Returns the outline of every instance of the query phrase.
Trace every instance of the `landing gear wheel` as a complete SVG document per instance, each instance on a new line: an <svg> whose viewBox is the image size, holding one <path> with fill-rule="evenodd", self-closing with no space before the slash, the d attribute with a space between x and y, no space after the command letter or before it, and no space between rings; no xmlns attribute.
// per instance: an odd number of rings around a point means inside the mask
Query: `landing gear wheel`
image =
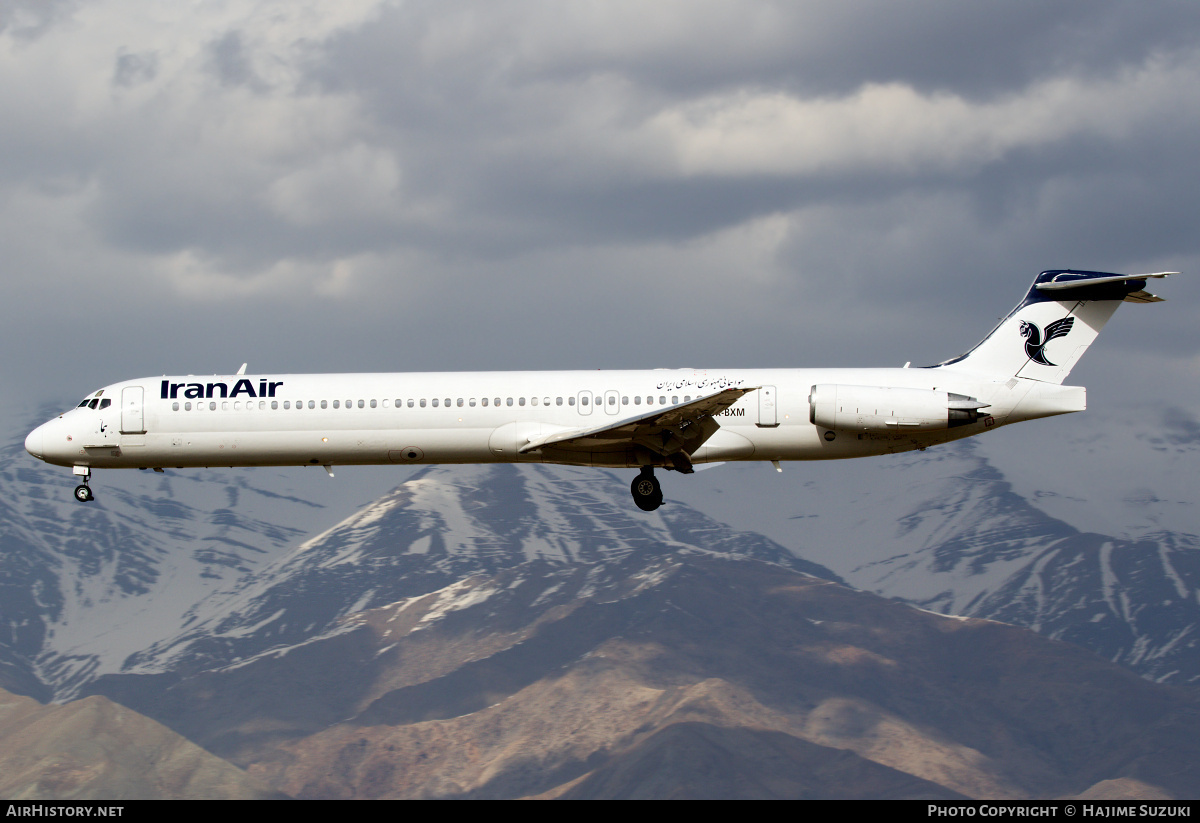
<svg viewBox="0 0 1200 823"><path fill-rule="evenodd" d="M631 492L635 503L642 511L654 511L662 505L663 497L660 484L651 469L645 469L634 479L631 485Z"/></svg>
<svg viewBox="0 0 1200 823"><path fill-rule="evenodd" d="M81 484L75 488L74 495L77 501L82 502L89 502L94 500L94 497L89 487L85 484Z"/></svg>

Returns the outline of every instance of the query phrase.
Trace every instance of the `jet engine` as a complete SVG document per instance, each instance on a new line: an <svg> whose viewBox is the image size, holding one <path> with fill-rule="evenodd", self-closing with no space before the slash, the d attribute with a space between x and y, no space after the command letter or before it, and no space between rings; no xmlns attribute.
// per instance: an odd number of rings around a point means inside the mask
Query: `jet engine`
<svg viewBox="0 0 1200 823"><path fill-rule="evenodd" d="M974 398L956 393L923 389L823 384L812 386L809 398L811 423L824 428L842 431L898 432L943 430L972 423L979 419L979 410L989 406Z"/></svg>

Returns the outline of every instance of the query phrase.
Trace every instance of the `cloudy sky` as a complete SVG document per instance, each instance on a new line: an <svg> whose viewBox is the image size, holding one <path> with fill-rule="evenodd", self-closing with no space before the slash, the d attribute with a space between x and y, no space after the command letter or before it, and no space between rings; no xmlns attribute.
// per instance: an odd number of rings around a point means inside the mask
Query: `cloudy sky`
<svg viewBox="0 0 1200 823"><path fill-rule="evenodd" d="M1200 6L1193 2L717 2L508 2L0 0L0 340L6 397L67 404L103 383L147 374L231 372L245 360L258 372L924 364L967 350L1015 303L1041 268L1186 272L1156 288L1170 303L1124 308L1070 381L1089 385L1091 405L1138 410L1198 442L1200 395Z"/></svg>

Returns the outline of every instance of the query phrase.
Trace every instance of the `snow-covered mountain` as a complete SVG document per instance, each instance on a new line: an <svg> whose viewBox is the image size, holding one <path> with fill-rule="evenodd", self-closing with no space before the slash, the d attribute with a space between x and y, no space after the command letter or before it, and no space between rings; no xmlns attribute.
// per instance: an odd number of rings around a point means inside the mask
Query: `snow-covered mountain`
<svg viewBox="0 0 1200 823"><path fill-rule="evenodd" d="M734 553L834 577L757 534L741 534L682 505L648 516L631 507L625 482L608 473L557 467L438 467L422 470L380 498L370 485L394 484L397 472L345 469L334 482L315 470L224 470L177 472L105 472L96 478L97 502L82 506L70 497L70 474L30 459L15 436L0 456L0 624L7 630L0 646L0 675L8 688L43 699L69 699L104 674L160 672L228 665L267 651L307 642L338 627L346 615L441 589L476 574L494 572L540 558L552 569L568 563L589 565L596 583L628 573L621 560L648 551Z"/></svg>
<svg viewBox="0 0 1200 823"><path fill-rule="evenodd" d="M650 559L696 554L763 560L819 576L837 579L830 571L798 558L761 535L734 530L679 504L648 516L629 505L627 487L609 473L568 467L496 465L427 468L346 520L298 545L246 579L236 590L212 595L187 612L179 635L152 644L126 661L123 673L184 672L234 664L264 653L275 653L346 627L345 618L365 610L454 589L472 576L525 567L537 560L548 598L559 585L558 570L572 578L581 567L587 570L587 585L594 589L625 580Z"/></svg>
<svg viewBox="0 0 1200 823"><path fill-rule="evenodd" d="M225 470L182 472L104 472L93 483L98 500L82 506L69 494L75 482L67 470L38 462L24 452L21 432L32 427L28 423L11 432L0 452L0 681L0 685L43 699L68 696L98 674L119 669L127 657L178 631L187 611L210 594L233 587L264 564L378 494L349 478L333 483L321 471ZM45 409L29 419L45 420L52 412Z"/></svg>
<svg viewBox="0 0 1200 823"><path fill-rule="evenodd" d="M781 476L760 464L732 464L689 477L664 475L669 506L649 515L630 506L626 473L542 466L433 467L406 474L390 469L343 469L333 481L316 469L101 473L96 504L82 506L70 499L70 476L24 455L18 429L0 456L0 685L44 699L70 697L104 674L197 670L228 665L305 643L343 625L347 615L440 590L470 577L541 560L544 573L582 563L601 581L630 573L624 559L649 552L722 552L784 564L938 611L1010 621L1091 649L1150 678L1176 683L1200 681L1196 631L1200 623L1200 529L1191 528L1190 487L1182 482L1200 441L1180 411L1159 429L1101 449L1077 426L1055 449L1054 471L1027 450L1054 429L1041 429L1011 450L1001 436L875 460L789 465ZM1153 471L1112 468L1122 450L1152 451L1165 479L1156 490ZM1111 529L1080 528L1093 518Z"/></svg>
<svg viewBox="0 0 1200 823"><path fill-rule="evenodd" d="M1002 620L1084 646L1149 678L1173 683L1200 683L1200 530L1189 501L1197 490L1170 475L1184 473L1197 456L1193 445L1174 442L1154 459L1164 467L1160 490L1152 490L1145 470L1122 476L1113 451L1132 449L1126 442L1106 451L1090 450L1090 441L1076 430L1045 459L1006 453L1004 440L971 440L928 451L846 463L792 466L779 478L755 466L729 466L675 487L688 503L740 527L752 518L758 529L803 557L830 568L854 586L944 613ZM739 496L759 501L772 495L773 506L730 507ZM1093 518L1115 528L1109 532L1079 527ZM1160 444L1173 435L1161 432L1153 440ZM1080 516L1104 508L1106 517ZM1073 522L1046 513L1048 508Z"/></svg>

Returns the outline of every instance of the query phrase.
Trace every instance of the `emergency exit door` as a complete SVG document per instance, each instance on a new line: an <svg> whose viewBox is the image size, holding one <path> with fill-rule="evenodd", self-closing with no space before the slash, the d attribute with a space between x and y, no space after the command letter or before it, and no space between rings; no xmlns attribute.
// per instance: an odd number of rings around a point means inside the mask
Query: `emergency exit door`
<svg viewBox="0 0 1200 823"><path fill-rule="evenodd" d="M757 425L761 427L773 427L778 426L778 418L776 386L762 386L755 393L758 397L759 405L758 409L759 413Z"/></svg>

